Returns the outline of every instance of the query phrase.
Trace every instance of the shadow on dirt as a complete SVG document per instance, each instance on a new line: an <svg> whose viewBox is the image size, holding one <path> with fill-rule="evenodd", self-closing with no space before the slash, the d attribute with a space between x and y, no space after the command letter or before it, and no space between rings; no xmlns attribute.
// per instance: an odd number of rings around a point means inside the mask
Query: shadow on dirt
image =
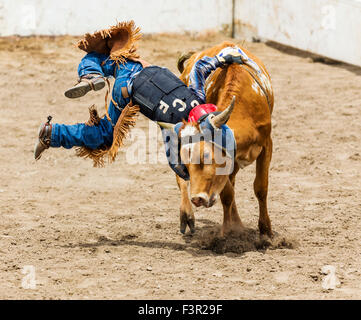
<svg viewBox="0 0 361 320"><path fill-rule="evenodd" d="M241 232L229 234L225 237L219 237L220 226L209 220L205 219L199 219L197 228L194 234L188 233L182 236L184 243L160 240L152 241L142 241L138 239L138 235L132 234L120 235L113 239L103 236L98 237L97 242L87 243L79 243L66 246L67 247L72 247L95 248L103 246L122 246L127 245L144 247L149 248L160 248L178 251L186 251L195 255L212 254L222 254L229 253L242 254L251 251L259 251L264 252L268 249L293 249L297 246L295 241L289 240L275 232L275 236L271 239L266 236L260 236L258 229L246 228Z"/></svg>
<svg viewBox="0 0 361 320"><path fill-rule="evenodd" d="M361 75L361 68L358 66L350 64L335 60L325 57L306 51L291 47L275 42L271 41L267 41L265 44L268 46L273 48L283 53L300 57L305 58L309 58L311 62L316 63L321 63L334 66L333 67L344 69L353 73L356 75Z"/></svg>

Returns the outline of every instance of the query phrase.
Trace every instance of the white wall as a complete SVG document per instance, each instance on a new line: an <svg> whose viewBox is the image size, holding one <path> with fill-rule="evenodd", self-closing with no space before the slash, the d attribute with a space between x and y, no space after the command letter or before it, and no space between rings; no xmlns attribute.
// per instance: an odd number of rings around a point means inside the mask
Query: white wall
<svg viewBox="0 0 361 320"><path fill-rule="evenodd" d="M236 0L235 13L236 31L235 35L240 38L244 37L249 38L253 35L257 35L263 38L308 51L334 59L361 66L361 0Z"/></svg>
<svg viewBox="0 0 361 320"><path fill-rule="evenodd" d="M328 57L361 66L361 0L4 0L0 0L0 36L16 35L60 35L64 34L79 35L108 27L118 21L133 19L144 33L185 32L183 31L198 32L204 30L221 30L232 24L232 5L234 1L235 34L236 38L249 38L253 35Z"/></svg>
<svg viewBox="0 0 361 320"><path fill-rule="evenodd" d="M232 19L232 0L0 0L0 36L16 35L30 35L34 34L45 35L61 35L66 34L79 35L108 27L117 21L129 20L133 19L141 28L144 33L197 31L208 30L222 30L226 24L231 25Z"/></svg>

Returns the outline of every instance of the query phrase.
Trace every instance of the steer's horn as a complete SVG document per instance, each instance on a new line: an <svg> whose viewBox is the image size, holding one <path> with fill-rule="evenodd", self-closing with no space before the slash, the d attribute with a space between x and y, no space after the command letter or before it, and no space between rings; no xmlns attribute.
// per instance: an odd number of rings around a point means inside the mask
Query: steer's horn
<svg viewBox="0 0 361 320"><path fill-rule="evenodd" d="M213 126L219 128L228 121L232 112L234 108L235 100L235 96L233 96L232 100L229 106L223 111L222 112L211 119L210 120Z"/></svg>
<svg viewBox="0 0 361 320"><path fill-rule="evenodd" d="M163 122L159 122L159 121L157 122L160 127L164 129L171 129L173 130L175 126L174 124Z"/></svg>

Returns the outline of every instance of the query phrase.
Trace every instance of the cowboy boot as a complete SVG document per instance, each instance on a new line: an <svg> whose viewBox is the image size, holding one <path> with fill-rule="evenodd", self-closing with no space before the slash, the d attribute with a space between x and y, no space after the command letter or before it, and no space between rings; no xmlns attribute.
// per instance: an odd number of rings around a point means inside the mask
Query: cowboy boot
<svg viewBox="0 0 361 320"><path fill-rule="evenodd" d="M34 153L35 160L39 160L41 158L41 154L47 149L50 147L51 137L52 126L50 122L52 118L53 117L49 116L48 121L40 126L38 137L39 135L38 142L35 144Z"/></svg>
<svg viewBox="0 0 361 320"><path fill-rule="evenodd" d="M78 98L83 96L88 92L92 90L97 91L105 87L105 81L103 76L99 74L88 74L81 77L76 85L69 89L64 92L65 96L69 98Z"/></svg>

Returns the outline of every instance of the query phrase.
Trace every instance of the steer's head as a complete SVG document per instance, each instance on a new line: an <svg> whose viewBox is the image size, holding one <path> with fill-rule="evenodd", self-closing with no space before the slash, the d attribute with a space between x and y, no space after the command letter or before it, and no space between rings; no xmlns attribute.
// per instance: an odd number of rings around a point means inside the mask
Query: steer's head
<svg viewBox="0 0 361 320"><path fill-rule="evenodd" d="M190 122L190 123L185 122L175 125L179 144L178 147L181 165L185 167L189 174L190 184L190 194L192 203L196 206L212 207L216 202L228 179L229 174L233 171L233 164L235 153L235 141L232 130L226 124L233 110L235 97L229 105L224 111L217 114L211 114L199 123Z"/></svg>

